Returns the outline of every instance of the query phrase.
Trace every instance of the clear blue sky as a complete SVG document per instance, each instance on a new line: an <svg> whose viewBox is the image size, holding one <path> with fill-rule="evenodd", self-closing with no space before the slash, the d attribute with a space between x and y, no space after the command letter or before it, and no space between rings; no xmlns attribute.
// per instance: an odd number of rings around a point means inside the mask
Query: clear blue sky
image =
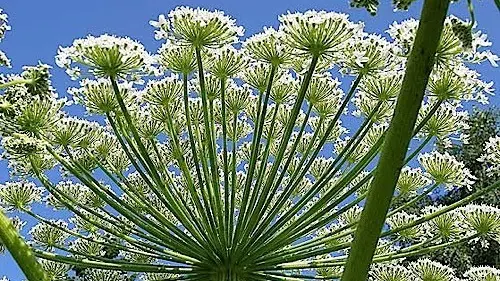
<svg viewBox="0 0 500 281"><path fill-rule="evenodd" d="M222 10L237 19L237 24L245 26L245 36L261 31L263 26L278 26L277 16L288 11L302 11L310 9L322 10L331 10L350 14L351 19L364 21L368 32L384 32L390 23L412 17L418 17L422 0L418 0L409 12L400 12L394 13L389 0L383 0L377 17L371 17L365 10L349 8L348 0L200 0L183 1L155 0L85 0L81 1L53 0L46 1L36 0L5 0L0 5L8 15L12 31L8 32L0 47L12 60L13 67L12 71L18 72L22 66L35 64L39 61L53 65L58 46L66 46L71 44L73 40L91 34L97 35L105 33L129 36L140 41L153 53L160 45L153 37L153 29L147 22L152 19L156 19L159 14L165 14L178 5L184 5ZM494 44L492 49L494 53L500 53L500 13L491 0L475 1L476 17L479 23L479 28L488 34L490 39ZM4 274L12 281L22 281L24 277L9 255L0 256L0 279ZM52 72L54 85L61 95L65 94L67 88L74 84L63 71L55 66ZM485 79L500 84L499 70L487 66L479 69ZM462 0L453 5L450 12L463 18L468 16L465 4L467 0ZM8 180L6 163L0 161L0 183ZM500 105L500 98L494 97L490 99L491 105Z"/></svg>

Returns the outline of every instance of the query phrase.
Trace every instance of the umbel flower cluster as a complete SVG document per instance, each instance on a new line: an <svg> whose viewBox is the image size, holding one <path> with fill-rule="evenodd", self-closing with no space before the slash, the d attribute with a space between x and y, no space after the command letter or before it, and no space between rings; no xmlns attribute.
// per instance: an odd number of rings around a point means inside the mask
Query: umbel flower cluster
<svg viewBox="0 0 500 281"><path fill-rule="evenodd" d="M27 67L20 76L5 76L1 82L0 111L1 144L11 169L11 180L0 185L0 205L4 211L33 223L31 230L22 232L52 280L118 281L137 280L280 280L337 279L342 273L379 153L400 89L407 57L415 36L417 20L409 20L389 26L388 36L365 33L363 24L350 21L347 15L323 11L283 14L278 28L268 28L242 41L243 29L222 12L179 7L149 23L155 28L155 38L164 42L156 54L150 54L138 41L111 35L89 36L59 49L55 62L80 84L68 91L71 103L54 92L46 65ZM464 103L486 102L493 87L469 66L489 60L493 66L500 59L485 48L491 45L483 34L476 31L468 41L456 34L456 26L464 23L450 16L446 23L412 142L394 196L403 204L390 209L373 261L370 281L441 280L500 280L500 271L486 267L472 268L463 276L456 276L452 269L424 258L403 267L398 264L407 258L457 244L486 238L500 240L500 210L491 206L469 204L476 198L497 187L500 183L485 188L452 205L427 208L419 216L406 211L433 192L469 187L476 180L466 168L451 155L433 151L435 142L447 144L468 139L462 132L468 113L461 108ZM500 171L500 141L494 138L486 148L484 160L494 173ZM82 106L89 118L68 115L67 108ZM17 218L19 228L24 224Z"/></svg>

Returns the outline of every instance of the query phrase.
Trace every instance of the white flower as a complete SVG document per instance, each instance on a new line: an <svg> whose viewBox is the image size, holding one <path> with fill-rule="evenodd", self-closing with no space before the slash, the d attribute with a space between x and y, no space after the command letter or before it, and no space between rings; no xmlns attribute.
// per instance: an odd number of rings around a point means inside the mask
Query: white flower
<svg viewBox="0 0 500 281"><path fill-rule="evenodd" d="M56 227L51 225L47 223L40 223L34 226L29 232L32 237L33 241L42 246L51 248L55 246L63 246L66 239L71 235L61 229L67 229L68 225L65 221L61 220L51 220L50 222L58 226Z"/></svg>
<svg viewBox="0 0 500 281"><path fill-rule="evenodd" d="M159 29L155 31L155 39L158 40L164 39L168 39L168 34L170 26L170 24L163 14L159 14L158 21L152 21L154 20L149 21L149 24L155 28Z"/></svg>
<svg viewBox="0 0 500 281"><path fill-rule="evenodd" d="M100 78L96 80L86 79L80 81L80 88L69 88L68 93L73 96L76 103L84 105L90 113L95 113L104 114L119 110L119 104L110 81L104 78ZM130 104L132 98L135 93L132 87L132 83L122 82L124 83L117 84L124 102Z"/></svg>
<svg viewBox="0 0 500 281"><path fill-rule="evenodd" d="M207 69L215 76L221 79L225 79L237 76L242 70L246 69L249 62L249 59L240 51L230 45L216 49L210 50L207 54L206 60L210 61L207 65Z"/></svg>
<svg viewBox="0 0 500 281"><path fill-rule="evenodd" d="M433 182L425 176L420 168L415 168L413 169L409 167L404 167L401 171L396 187L400 195L405 196L412 195L416 195L417 191L431 184Z"/></svg>
<svg viewBox="0 0 500 281"><path fill-rule="evenodd" d="M165 107L169 105L174 102L179 102L183 95L183 84L178 75L171 75L157 81L151 79L146 86L145 93L143 97L144 100L152 104L164 106Z"/></svg>
<svg viewBox="0 0 500 281"><path fill-rule="evenodd" d="M0 9L0 41L2 40L5 34L5 32L10 30L11 28L8 24L8 16L6 13L5 14L1 8Z"/></svg>
<svg viewBox="0 0 500 281"><path fill-rule="evenodd" d="M170 41L165 42L158 51L159 56L158 60L161 66L166 69L176 72L184 74L188 74L196 69L196 59L194 55L194 51L192 47L175 45Z"/></svg>
<svg viewBox="0 0 500 281"><path fill-rule="evenodd" d="M470 33L469 23L465 23L452 16L446 18L443 33L436 54L436 67L447 69L445 68L462 62L479 63L487 59L493 66L497 66L498 56L492 54L490 50L481 51L482 47L489 47L491 44L486 40L486 36L480 32ZM388 31L389 35L393 38L400 54L407 56L409 53L414 41L418 25L418 21L414 19L410 19L399 23L394 22L390 27ZM463 34L468 34L465 39Z"/></svg>
<svg viewBox="0 0 500 281"><path fill-rule="evenodd" d="M467 122L468 118L468 111L458 111L458 107L447 103L440 106L432 116L427 121L422 128L419 134L423 136L434 136L443 141L447 139L451 135L456 134L468 128ZM417 124L426 117L433 106L430 104L425 104L419 113Z"/></svg>
<svg viewBox="0 0 500 281"><path fill-rule="evenodd" d="M434 152L421 154L418 159L421 164L424 168L428 177L434 180L438 184L442 184L449 190L450 190L456 187L470 187L474 182L475 178L465 166L462 162L457 161L456 158L446 152L443 154L436 151L432 151Z"/></svg>
<svg viewBox="0 0 500 281"><path fill-rule="evenodd" d="M9 68L11 67L11 63L10 60L3 51L0 50L0 66L4 66Z"/></svg>
<svg viewBox="0 0 500 281"><path fill-rule="evenodd" d="M424 231L425 235L429 238L433 238L437 236L441 238L441 241L445 241L456 240L462 238L462 235L467 234L465 230L466 226L461 219L457 219L458 213L455 211L449 211L451 212L446 212L426 222L423 226ZM444 206L426 206L422 211L422 216L426 216L440 211Z"/></svg>
<svg viewBox="0 0 500 281"><path fill-rule="evenodd" d="M428 259L420 259L420 260L413 262L409 264L409 269L411 274L409 280L420 281L430 281L428 280L437 281L455 281L454 271L449 267L441 264L437 262L432 261Z"/></svg>
<svg viewBox="0 0 500 281"><path fill-rule="evenodd" d="M281 24L279 30L285 33L284 41L299 54L310 54L316 56L335 56L355 37L361 35L362 25L350 22L347 15L333 12L319 11L310 10L303 13L288 13L279 17Z"/></svg>
<svg viewBox="0 0 500 281"><path fill-rule="evenodd" d="M277 80L273 83L273 87L271 89L270 98L277 104L292 104L295 99L296 94L299 88L298 81L289 74L288 75L284 75Z"/></svg>
<svg viewBox="0 0 500 281"><path fill-rule="evenodd" d="M343 95L342 89L341 91L340 87L341 83L337 78L333 78L328 72L323 75L313 77L307 90L305 98L310 104L314 106L321 103L327 102L334 102L336 100L340 100Z"/></svg>
<svg viewBox="0 0 500 281"><path fill-rule="evenodd" d="M485 163L487 166L488 164L487 172L492 175L500 173L500 136L496 136L494 137L490 137L490 138L486 143L485 145L484 152L478 160Z"/></svg>
<svg viewBox="0 0 500 281"><path fill-rule="evenodd" d="M493 95L492 82L485 82L480 79L480 74L475 71L468 68L462 63L458 63L453 66L448 67L446 71L434 71L431 73L427 89L426 94L434 99L441 101L459 102L460 101L476 101L484 104L488 103L488 95Z"/></svg>
<svg viewBox="0 0 500 281"><path fill-rule="evenodd" d="M473 231L483 236L488 237L497 241L500 241L500 209L492 206L484 205L474 205L472 204L459 208L458 211L462 216L464 221L469 228Z"/></svg>
<svg viewBox="0 0 500 281"><path fill-rule="evenodd" d="M226 103L227 109L234 114L237 114L242 111L248 108L250 101L250 97L252 94L250 87L247 83L242 86L238 86L237 84L230 83L227 90Z"/></svg>
<svg viewBox="0 0 500 281"><path fill-rule="evenodd" d="M487 266L481 266L477 267L474 267L470 269L464 273L464 277L469 281L500 281L500 271L499 269Z"/></svg>
<svg viewBox="0 0 500 281"><path fill-rule="evenodd" d="M377 74L382 71L386 72L395 68L400 63L398 58L393 55L394 51L393 50L394 46L381 36L373 34L369 34L369 35L357 38L350 45L346 50L344 56L340 62L344 69L340 70L344 73L370 75Z"/></svg>
<svg viewBox="0 0 500 281"><path fill-rule="evenodd" d="M0 205L2 205L8 210L29 208L30 205L41 200L43 189L37 187L34 183L30 182L7 182L4 184L0 185Z"/></svg>
<svg viewBox="0 0 500 281"><path fill-rule="evenodd" d="M391 229L396 229L402 227L415 221L418 219L418 216L404 212L405 211L401 211L394 214L386 219L386 223L388 224ZM421 225L418 225L398 231L396 234L405 240L420 240L423 233Z"/></svg>
<svg viewBox="0 0 500 281"><path fill-rule="evenodd" d="M60 47L56 59L57 65L68 70L70 74L76 75L80 75L81 71L79 66L84 66L89 72L97 77L121 77L139 80L137 76L143 74L148 74L156 72L153 66L155 62L153 57L145 50L143 45L138 42L126 37L123 38L105 34L98 37L95 37L90 35L83 39L76 39L70 47Z"/></svg>
<svg viewBox="0 0 500 281"><path fill-rule="evenodd" d="M71 266L60 262L56 262L47 260L41 260L39 261L43 269L47 272L51 279L52 280L56 281L60 280L64 280L66 279L68 275L68 271L70 270Z"/></svg>
<svg viewBox="0 0 500 281"><path fill-rule="evenodd" d="M278 31L271 27L264 27L264 31L260 33L253 35L245 41L243 43L243 48L250 56L259 61L262 61L276 65L285 64L290 63L293 59L292 49L287 45L283 44L284 32Z"/></svg>
<svg viewBox="0 0 500 281"><path fill-rule="evenodd" d="M373 264L371 269L369 273L369 281L410 281L410 274L409 270L405 267L400 265L388 264Z"/></svg>
<svg viewBox="0 0 500 281"><path fill-rule="evenodd" d="M171 33L174 38L178 39L180 43L186 44L196 47L205 47L216 48L224 45L238 42L238 37L243 36L244 28L235 25L235 20L218 10L212 11L199 8L195 9L188 7L180 6L171 11L168 15L171 23Z"/></svg>

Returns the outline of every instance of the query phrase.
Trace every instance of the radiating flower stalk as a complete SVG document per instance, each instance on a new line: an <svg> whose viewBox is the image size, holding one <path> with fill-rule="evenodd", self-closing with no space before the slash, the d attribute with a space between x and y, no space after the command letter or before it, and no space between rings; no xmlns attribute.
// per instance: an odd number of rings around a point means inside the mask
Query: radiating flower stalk
<svg viewBox="0 0 500 281"><path fill-rule="evenodd" d="M71 102L59 97L51 85L47 66L26 67L20 76L2 76L0 103L0 127L5 160L10 161L11 181L0 185L0 205L5 212L21 214L21 218L36 223L29 232L21 232L51 280L123 281L128 280L278 280L338 279L342 275L379 155L398 98L409 51L413 43L418 22L411 20L391 25L388 38L363 32L363 24L350 21L347 15L323 11L282 14L278 29L267 29L240 42L243 31L232 18L219 11L180 7L150 22L163 46L152 55L137 41L111 35L89 36L59 49L55 62L80 84L68 90ZM468 43L453 31L458 19L449 17L446 22L412 141L393 197L405 203L390 209L373 258L370 280L456 280L451 269L429 260L420 260L404 268L397 264L402 259L475 239L500 239L500 210L494 207L473 205L472 200L499 186L496 182L452 205L429 208L419 217L405 211L433 192L470 187L475 178L455 157L432 150L435 142L448 143L467 139L462 133L468 113L460 108L465 102L485 102L493 87L468 66L489 60L494 66L499 58L484 48L490 45L485 36L476 32ZM493 174L500 170L500 141L492 139L483 158ZM498 270L481 266L467 272L464 279L500 278ZM80 105L94 121L71 115L64 110ZM40 212L39 208L52 208L52 212ZM346 80L350 87L342 87L340 80ZM348 115L359 118L356 123Z"/></svg>

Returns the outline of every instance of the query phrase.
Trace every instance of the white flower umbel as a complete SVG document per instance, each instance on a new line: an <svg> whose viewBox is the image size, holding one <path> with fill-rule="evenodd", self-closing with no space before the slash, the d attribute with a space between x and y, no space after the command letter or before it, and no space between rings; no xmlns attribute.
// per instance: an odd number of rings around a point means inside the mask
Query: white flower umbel
<svg viewBox="0 0 500 281"><path fill-rule="evenodd" d="M96 37L90 35L85 38L75 40L71 46L67 47L60 47L56 59L56 64L61 67L66 69L67 73L74 79L79 79L82 75L82 67L90 73L97 77L117 77L130 78L137 81L141 75L154 73L154 58L145 50L142 44L127 37L122 38L107 34Z"/></svg>
<svg viewBox="0 0 500 281"><path fill-rule="evenodd" d="M386 222L390 228L395 229L410 223L416 220L419 216L414 215L401 211L387 218ZM419 225L414 227L411 227L396 233L397 236L406 241L418 240L421 239L421 235L423 234L422 229Z"/></svg>
<svg viewBox="0 0 500 281"><path fill-rule="evenodd" d="M308 54L319 57L322 56L330 56L335 57L356 37L362 35L363 24L356 24L349 21L347 15L338 13L322 11L313 11L302 13L290 13L279 16L281 24L279 30L285 33L284 42L294 49L294 52L300 55Z"/></svg>
<svg viewBox="0 0 500 281"><path fill-rule="evenodd" d="M394 45L381 36L373 34L361 37L354 37L355 41L347 48L341 61L341 64L343 68L341 71L347 73L355 75L359 74L366 75L372 75L380 73L382 70L386 72L392 68L396 71L400 63L399 59L394 57L394 50L393 52Z"/></svg>
<svg viewBox="0 0 500 281"><path fill-rule="evenodd" d="M453 269L447 266L441 264L437 262L432 261L428 259L422 259L415 262L409 263L409 269L411 274L409 280L428 281L428 280L437 281L456 281Z"/></svg>
<svg viewBox="0 0 500 281"><path fill-rule="evenodd" d="M484 237L490 238L500 242L500 209L492 206L484 205L468 205L458 209L459 213L463 216L463 220L470 230Z"/></svg>
<svg viewBox="0 0 500 281"><path fill-rule="evenodd" d="M467 281L500 281L500 271L499 269L487 266L480 266L478 267L474 267L465 272L464 275Z"/></svg>
<svg viewBox="0 0 500 281"><path fill-rule="evenodd" d="M218 10L212 11L199 8L194 9L189 7L180 6L170 12L168 16L171 24L170 33L179 43L197 47L204 47L217 48L228 44L232 44L238 42L238 37L243 36L244 28L235 25L235 20ZM163 22L162 27L166 24Z"/></svg>
<svg viewBox="0 0 500 281"><path fill-rule="evenodd" d="M400 265L384 264L380 265L374 264L369 274L369 281L410 281L410 274L409 270L405 267Z"/></svg>
<svg viewBox="0 0 500 281"><path fill-rule="evenodd" d="M482 50L482 48L491 46L491 42L486 40L486 36L479 31L471 34L467 42L463 42L463 37L456 34L456 25L461 24L455 17L451 16L446 19L444 28L440 43L437 50L436 57L436 63L437 67L447 67L452 66L463 61L474 63L479 63L488 59L492 66L498 66L497 62L500 58L489 50ZM393 23L388 30L389 35L393 38L396 44L399 54L407 56L414 41L416 32L418 25L418 21L414 19L410 19L399 23ZM467 32L471 32L467 27Z"/></svg>
<svg viewBox="0 0 500 281"><path fill-rule="evenodd" d="M244 55L242 51L240 51L233 47L229 45L218 49L210 50L207 54L206 60L209 61L207 67L209 72L220 79L225 79L237 76L241 71L247 68L249 62L249 58Z"/></svg>
<svg viewBox="0 0 500 281"><path fill-rule="evenodd" d="M433 179L436 184L442 184L449 190L458 187L464 187L469 188L474 182L475 178L465 166L462 162L457 161L456 158L446 152L444 154L434 151L433 152L421 154L418 159L425 170L429 178Z"/></svg>
<svg viewBox="0 0 500 281"><path fill-rule="evenodd" d="M96 80L86 79L80 81L81 88L72 88L68 89L68 93L73 96L74 101L85 106L90 113L107 114L118 110L119 104L109 79L101 78ZM132 84L127 82L119 83L118 85L122 97L129 105L133 96L132 89Z"/></svg>
<svg viewBox="0 0 500 281"><path fill-rule="evenodd" d="M181 46L174 44L170 41L165 42L158 51L158 60L160 65L163 70L170 70L179 73L185 74L189 74L196 69L196 60L194 56L194 48L187 46Z"/></svg>
<svg viewBox="0 0 500 281"><path fill-rule="evenodd" d="M463 132L463 130L468 128L467 122L468 118L468 112L464 111L459 111L456 106L447 103L440 106L432 116L425 124L422 128L421 132L419 135L423 137L436 137L440 142L447 143L450 136ZM426 104L422 107L417 120L420 121L426 116L433 107L433 105Z"/></svg>
<svg viewBox="0 0 500 281"><path fill-rule="evenodd" d="M440 215L427 222L423 227L425 235L429 238L439 237L440 240L445 241L451 241L459 239L466 233L466 227L462 219L457 219L458 215L456 211L445 213ZM422 211L422 215L426 216L433 213L438 212L444 207L442 206L426 206Z"/></svg>
<svg viewBox="0 0 500 281"><path fill-rule="evenodd" d="M245 41L243 43L243 49L253 58L259 61L262 61L276 65L285 64L290 63L293 59L293 54L291 48L287 45L283 44L283 38L285 34L283 31L278 31L271 27L264 27L264 31L260 33L253 35Z"/></svg>
<svg viewBox="0 0 500 281"><path fill-rule="evenodd" d="M34 226L29 232L33 240L36 244L41 246L50 248L64 245L65 241L70 235L65 231L68 227L67 221L59 220L52 220L48 223L40 223Z"/></svg>
<svg viewBox="0 0 500 281"><path fill-rule="evenodd" d="M64 280L67 276L67 272L70 270L71 266L63 263L50 261L48 260L40 260L40 264L41 264L43 268L52 279L53 280Z"/></svg>
<svg viewBox="0 0 500 281"><path fill-rule="evenodd" d="M409 196L416 195L417 191L431 184L433 182L429 178L425 177L421 169L417 168L404 167L401 171L396 187L399 196Z"/></svg>
<svg viewBox="0 0 500 281"><path fill-rule="evenodd" d="M30 205L36 202L40 201L42 194L43 190L35 185L34 183L28 182L7 182L7 183L0 185L0 203L4 208L8 210L30 208Z"/></svg>

